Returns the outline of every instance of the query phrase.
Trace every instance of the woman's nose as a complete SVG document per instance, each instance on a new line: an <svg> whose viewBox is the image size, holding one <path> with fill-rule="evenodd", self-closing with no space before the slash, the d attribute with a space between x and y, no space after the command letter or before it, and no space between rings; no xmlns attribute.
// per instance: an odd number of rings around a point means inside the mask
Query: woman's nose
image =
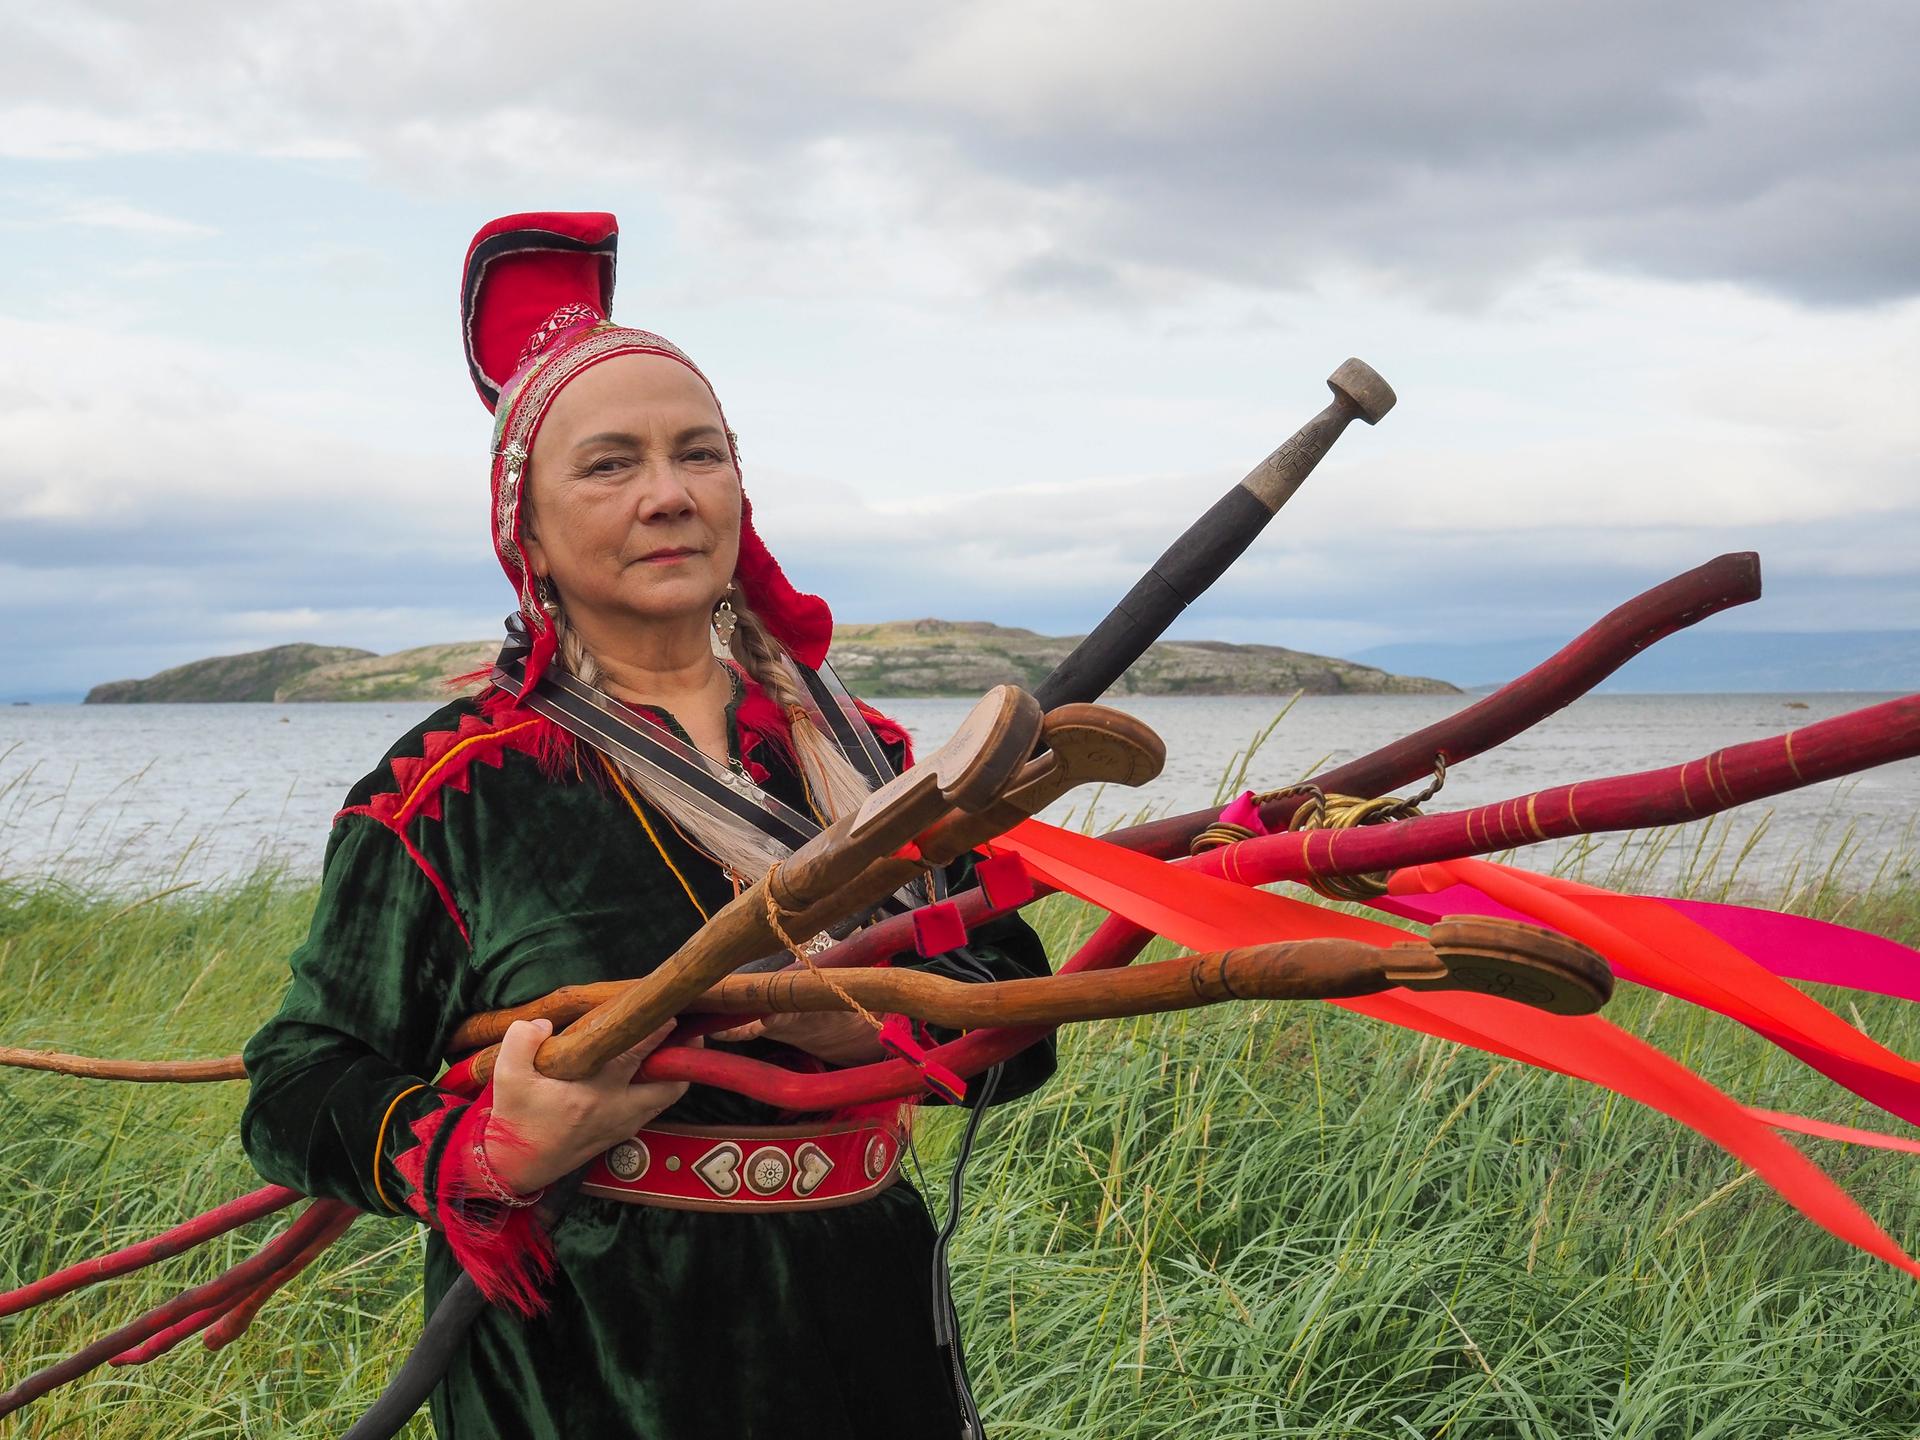
<svg viewBox="0 0 1920 1440"><path fill-rule="evenodd" d="M696 507L691 489L679 466L671 461L660 461L648 466L637 499L637 517L643 521L679 519L694 514Z"/></svg>

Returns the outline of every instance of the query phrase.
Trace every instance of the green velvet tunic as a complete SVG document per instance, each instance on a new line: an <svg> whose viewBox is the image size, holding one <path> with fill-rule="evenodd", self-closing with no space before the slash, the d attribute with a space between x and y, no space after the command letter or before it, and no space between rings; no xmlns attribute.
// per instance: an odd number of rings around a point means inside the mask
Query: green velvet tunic
<svg viewBox="0 0 1920 1440"><path fill-rule="evenodd" d="M672 953L702 920L624 800L591 778L548 779L530 753L491 751L483 739L467 747L481 757L397 828L369 815L342 815L328 841L320 900L281 1009L246 1046L250 1096L241 1122L246 1151L267 1180L418 1223L393 1157L416 1144L409 1126L444 1103L438 1091L420 1090L397 1105L376 1158L376 1132L394 1097L438 1072L451 1031L468 1014L526 1003L562 986L641 975ZM961 1429L947 1355L934 1344L931 1313L932 1225L921 1197L904 1179L870 1199L838 1208L750 1214L675 1210L582 1195L557 1227L548 1311L532 1319L490 1306L431 1402L435 1428L447 1440L542 1437L950 1437ZM413 780L433 733L478 726L476 704L461 700L424 721L349 795L349 808L396 790L395 759ZM1014 915L975 930L969 946L1001 979L1046 973L1047 961L1033 930ZM690 1124L779 1124L796 1118L734 1094L695 1085L662 1119ZM650 812L655 832L710 914L732 896L723 872ZM765 788L805 814L805 790L780 744L764 739L751 756L769 769ZM439 1229L427 1231L424 1302L429 1312L459 1271ZM1010 1064L998 1096L1016 1098L1052 1073L1052 1052L1040 1046ZM793 1060L796 1052L762 1039L737 1048L755 1057ZM730 712L735 755L742 735Z"/></svg>

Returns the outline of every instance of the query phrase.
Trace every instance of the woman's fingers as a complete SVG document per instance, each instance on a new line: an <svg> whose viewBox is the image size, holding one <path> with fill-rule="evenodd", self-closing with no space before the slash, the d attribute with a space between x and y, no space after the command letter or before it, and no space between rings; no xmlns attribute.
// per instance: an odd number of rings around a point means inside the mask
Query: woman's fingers
<svg viewBox="0 0 1920 1440"><path fill-rule="evenodd" d="M669 1019L632 1047L607 1062L597 1078L603 1078L611 1085L626 1086L642 1063L673 1031L675 1022Z"/></svg>
<svg viewBox="0 0 1920 1440"><path fill-rule="evenodd" d="M535 1073L534 1058L543 1042L552 1034L553 1026L551 1020L543 1019L513 1021L502 1039L500 1052L495 1065L495 1085L497 1094L504 1081L507 1088L517 1088Z"/></svg>
<svg viewBox="0 0 1920 1440"><path fill-rule="evenodd" d="M713 1032L711 1038L726 1043L742 1043L758 1038L766 1033L766 1023L764 1019L757 1019L725 1030Z"/></svg>

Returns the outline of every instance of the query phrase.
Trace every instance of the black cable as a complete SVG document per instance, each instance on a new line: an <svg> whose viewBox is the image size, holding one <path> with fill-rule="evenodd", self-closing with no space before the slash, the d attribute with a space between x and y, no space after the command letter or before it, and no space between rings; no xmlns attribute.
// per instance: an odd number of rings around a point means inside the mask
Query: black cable
<svg viewBox="0 0 1920 1440"><path fill-rule="evenodd" d="M425 1402L447 1371L455 1354L466 1342L472 1326L488 1304L472 1275L462 1270L422 1327L413 1349L370 1408L340 1439L345 1440L391 1440ZM536 1212L541 1223L551 1228L572 1204L589 1168L584 1166L550 1185Z"/></svg>
<svg viewBox="0 0 1920 1440"><path fill-rule="evenodd" d="M963 1414L962 1440L985 1440L984 1425L972 1392L959 1337L959 1322L952 1295L948 1252L962 1216L965 1172L983 1119L1001 1080L1002 1067L996 1064L978 1078L977 1101L968 1118L949 1179L947 1215L937 1234L932 1259L933 1324L936 1345L946 1349L957 1399Z"/></svg>

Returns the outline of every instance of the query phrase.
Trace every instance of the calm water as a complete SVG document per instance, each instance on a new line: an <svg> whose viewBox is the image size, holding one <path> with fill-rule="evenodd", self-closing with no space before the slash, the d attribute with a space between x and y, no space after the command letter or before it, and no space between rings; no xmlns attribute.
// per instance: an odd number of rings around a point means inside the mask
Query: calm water
<svg viewBox="0 0 1920 1440"><path fill-rule="evenodd" d="M64 873L76 880L138 887L178 880L213 881L269 860L303 874L316 873L330 819L350 785L375 764L391 742L434 707L384 704L64 706L0 707L0 874ZM1810 695L1602 696L1585 699L1500 750L1458 767L1432 809L1461 808L1581 778L1665 765L1842 713L1884 696ZM1735 812L1734 844L1772 813L1744 874L1765 882L1798 855L1830 855L1851 821L1859 847L1853 870L1905 853L1920 806L1920 762L1909 761ZM1170 762L1160 780L1138 792L1107 791L1095 799L1094 818L1103 829L1147 813L1177 813L1211 803L1222 773L1287 704L1283 699L1159 697L1123 702L1167 740ZM1254 789L1282 785L1376 747L1471 703L1461 696L1340 697L1299 699L1259 751L1247 777ZM881 701L925 746L944 739L967 707L960 700ZM1082 796L1055 808L1045 818L1079 824L1089 801ZM1544 865L1553 857L1541 847L1522 859Z"/></svg>

